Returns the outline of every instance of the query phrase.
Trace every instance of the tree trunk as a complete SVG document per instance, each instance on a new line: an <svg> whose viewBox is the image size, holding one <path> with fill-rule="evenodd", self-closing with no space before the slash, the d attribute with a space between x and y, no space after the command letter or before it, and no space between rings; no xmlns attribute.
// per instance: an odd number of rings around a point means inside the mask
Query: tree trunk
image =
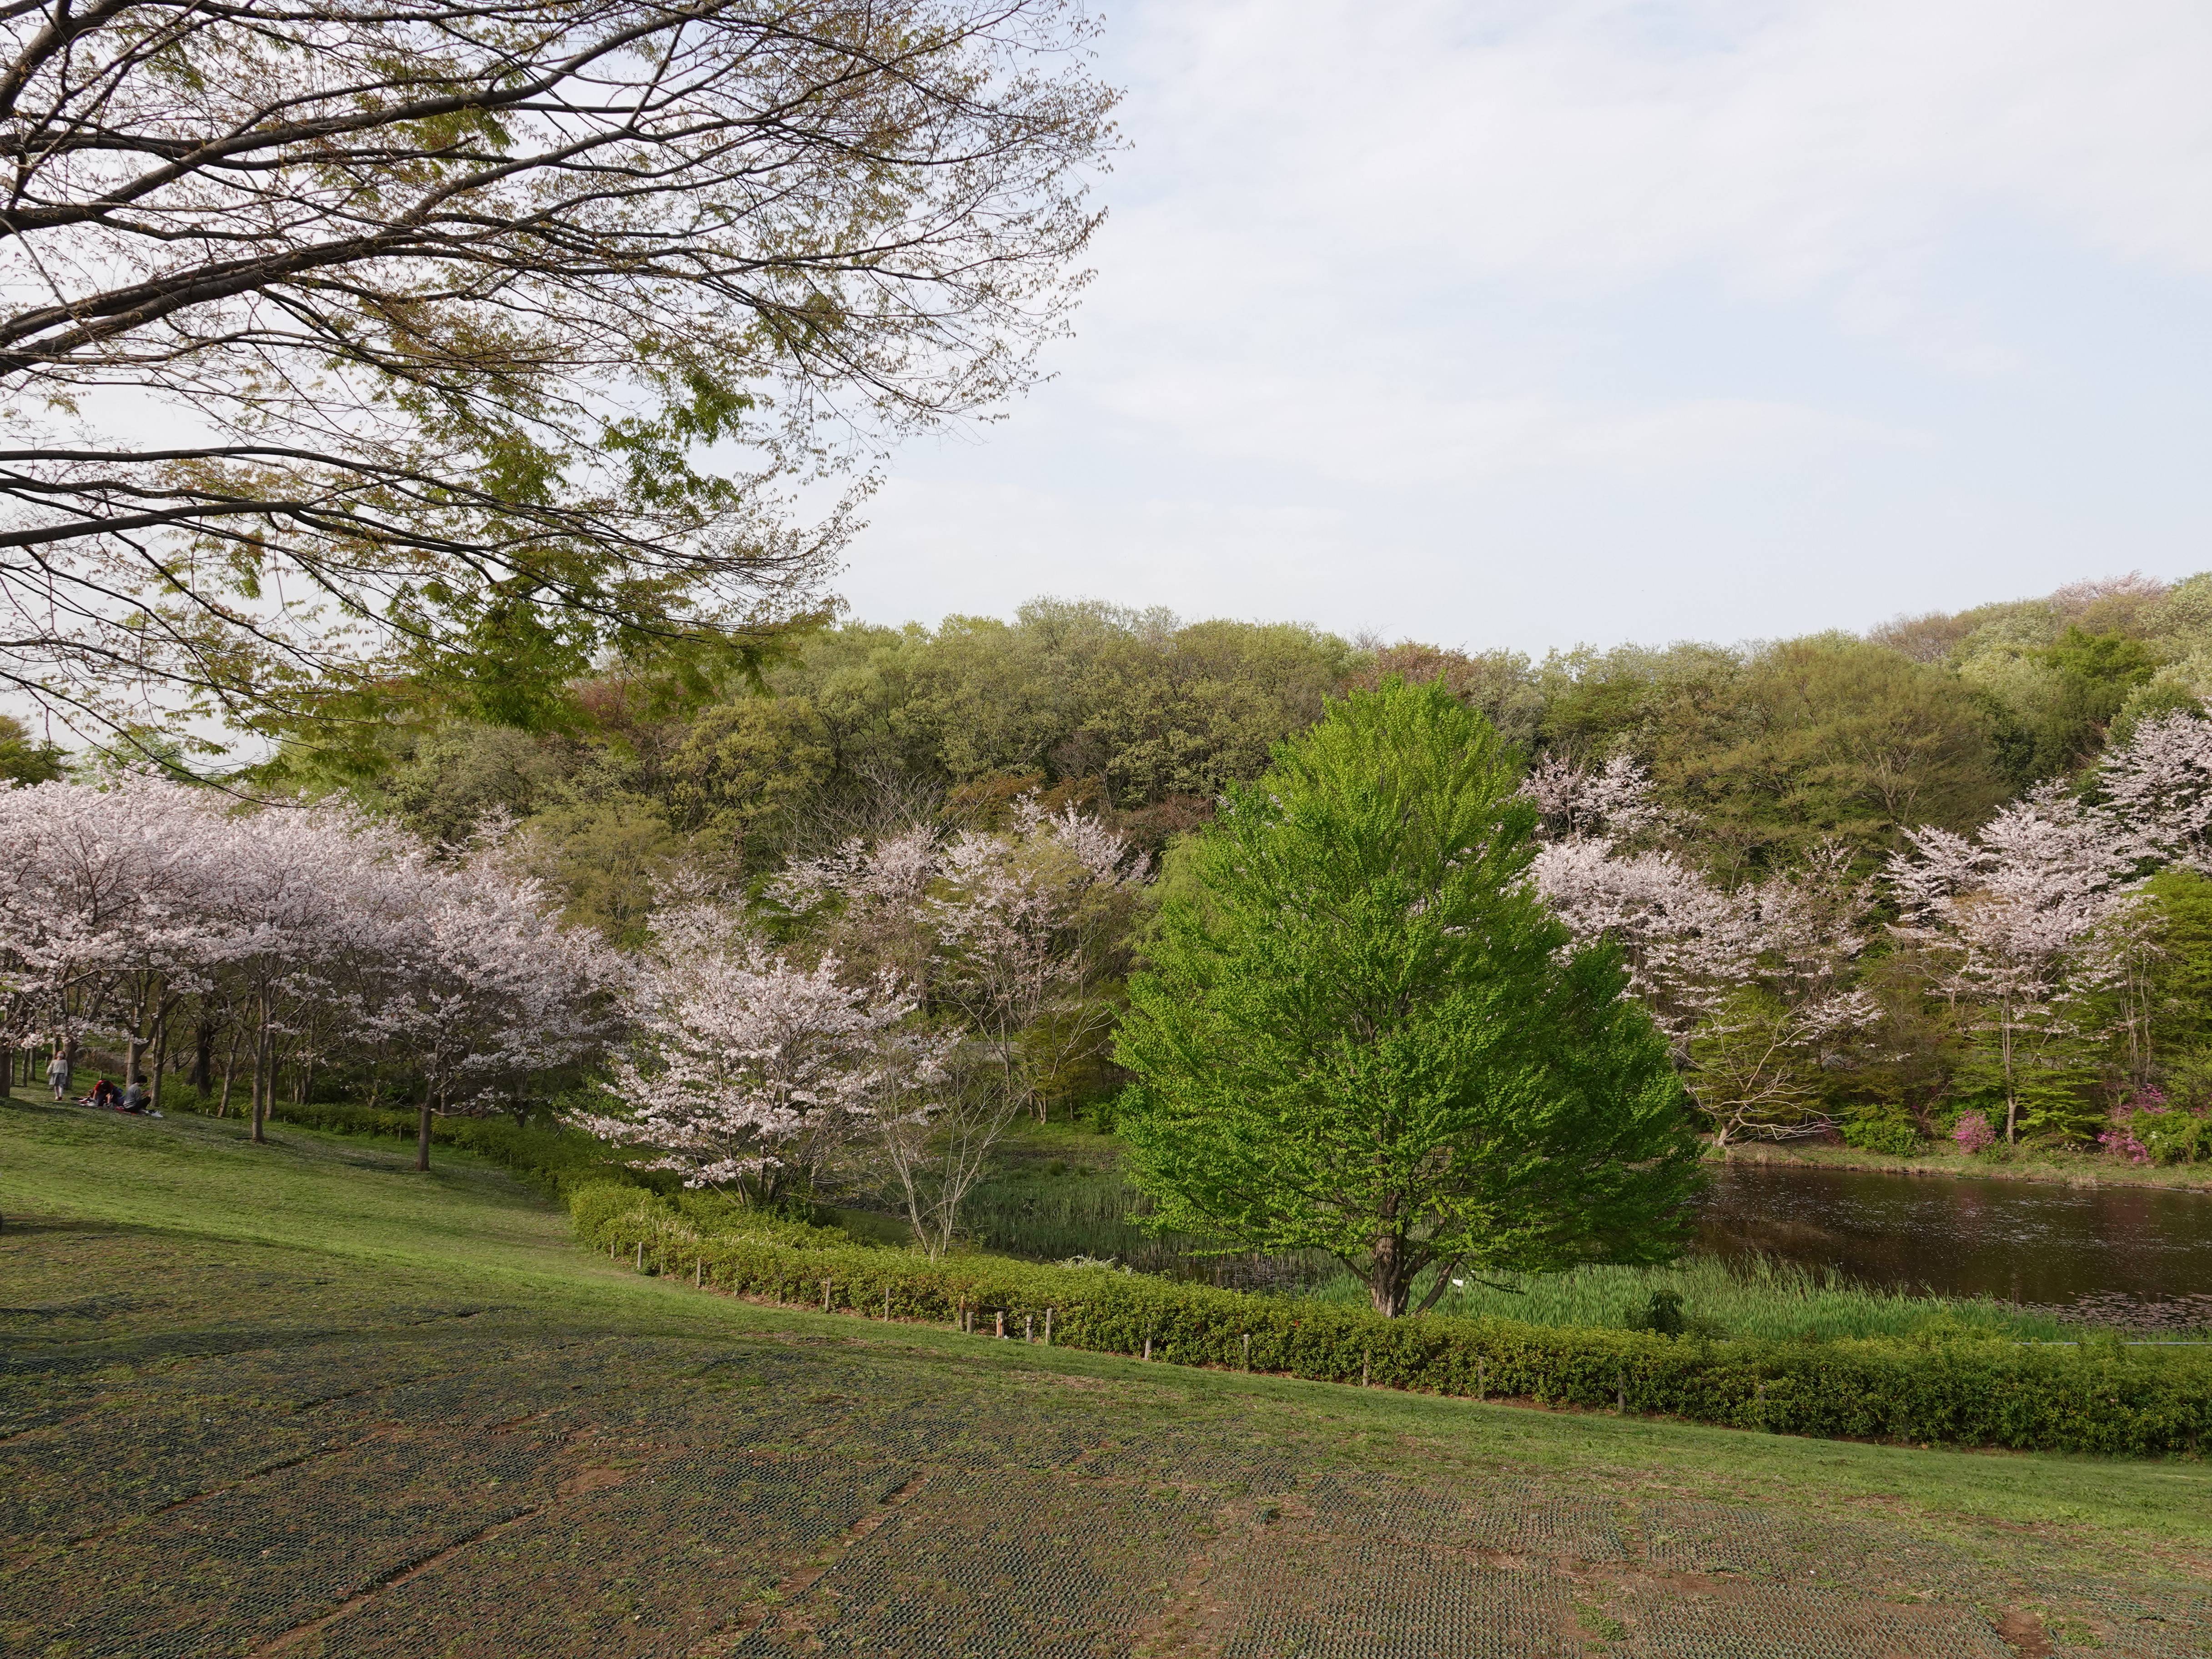
<svg viewBox="0 0 2212 1659"><path fill-rule="evenodd" d="M227 1117L231 1099L240 1035L239 1027L234 1023L231 1027L223 1067L220 1101L216 1115L219 1119Z"/></svg>
<svg viewBox="0 0 2212 1659"><path fill-rule="evenodd" d="M430 1168L430 1155L433 1092L427 1080L419 1109L416 1168L418 1171L427 1172Z"/></svg>
<svg viewBox="0 0 2212 1659"><path fill-rule="evenodd" d="M1413 1274L1413 1261L1403 1238L1388 1234L1376 1240L1370 1255L1368 1279L1371 1304L1375 1311L1386 1317L1398 1317L1406 1314Z"/></svg>
<svg viewBox="0 0 2212 1659"><path fill-rule="evenodd" d="M264 1007L261 1013L256 1036L252 1082L252 1115L251 1140L258 1144L265 1142L264 1126L272 1093L274 1063L273 1042Z"/></svg>
<svg viewBox="0 0 2212 1659"><path fill-rule="evenodd" d="M2008 1145L2016 1144L2017 1099L2014 1076L2013 1028L2008 1013L2002 1017L2001 1042L2007 1095L2005 1139Z"/></svg>
<svg viewBox="0 0 2212 1659"><path fill-rule="evenodd" d="M211 1021L203 1016L196 1026L192 1065L189 1079L191 1087L204 1099L211 1082L212 1056L215 1027Z"/></svg>

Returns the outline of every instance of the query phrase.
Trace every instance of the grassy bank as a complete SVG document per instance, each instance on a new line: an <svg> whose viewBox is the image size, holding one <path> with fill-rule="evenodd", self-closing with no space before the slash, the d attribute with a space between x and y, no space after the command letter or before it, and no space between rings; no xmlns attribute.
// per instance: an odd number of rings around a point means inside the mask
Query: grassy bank
<svg viewBox="0 0 2212 1659"><path fill-rule="evenodd" d="M1661 1659L1776 1650L1866 1656L2051 1651L2063 1643L2181 1659L2212 1609L2212 1473L2201 1465L1922 1451L1525 1409L1144 1364L912 1325L760 1308L580 1252L551 1201L471 1158L416 1176L404 1145L278 1127L271 1145L251 1146L235 1121L134 1120L20 1106L0 1110L1 1425L10 1470L0 1518L0 1649L33 1659L94 1653L193 1653L390 1659L428 1652L560 1659L712 1653L1121 1653L1155 1659L1296 1653L1626 1652Z"/></svg>
<svg viewBox="0 0 2212 1659"><path fill-rule="evenodd" d="M1692 1326L1713 1336L1810 1340L1922 1337L1985 1332L2015 1340L2057 1341L2081 1334L2053 1317L1988 1300L1906 1295L1852 1283L1838 1276L1776 1261L1726 1262L1712 1258L1691 1258L1674 1266L1659 1267L1594 1267L1550 1275L1459 1275L1436 1303L1436 1312L1453 1316L1507 1319L1546 1326L1632 1328L1647 1313L1656 1295L1672 1294ZM1330 1302L1364 1304L1365 1289L1346 1274L1324 1283L1310 1294Z"/></svg>
<svg viewBox="0 0 2212 1659"><path fill-rule="evenodd" d="M1660 1292L1674 1295L1694 1327L1715 1336L1774 1340L1936 1336L1978 1332L2027 1341L2071 1340L2087 1333L2057 1316L1994 1302L1889 1291L1781 1263L1692 1258L1671 1267L1598 1267L1547 1276L1462 1276L1436 1305L1439 1313L1559 1327L1631 1328ZM1080 1123L1024 1124L1002 1146L994 1174L972 1195L967 1218L974 1248L1037 1263L1100 1260L1182 1282L1359 1304L1365 1293L1339 1262L1318 1251L1283 1257L1219 1252L1192 1237L1154 1234L1140 1224L1141 1198L1118 1174L1119 1142ZM551 1158L567 1178L589 1178L611 1167L592 1145L540 1129L517 1130L503 1118L439 1120L438 1171L508 1166L532 1171ZM319 1106L304 1109L312 1125L350 1129L335 1137L290 1120L295 1109L279 1108L282 1133L363 1145L412 1138L411 1114ZM838 1211L839 1221L858 1239L878 1245L904 1243L904 1221L878 1208Z"/></svg>
<svg viewBox="0 0 2212 1659"><path fill-rule="evenodd" d="M2212 1193L2212 1164L2135 1165L2103 1153L2027 1147L2008 1149L1999 1146L1973 1156L1946 1145L1932 1142L1923 1152L1904 1156L1826 1145L1749 1143L1724 1149L1709 1148L1707 1157L1713 1161L1765 1163L1933 1176L1998 1179L2077 1186L2148 1187Z"/></svg>
<svg viewBox="0 0 2212 1659"><path fill-rule="evenodd" d="M692 1290L687 1281L648 1276L575 1248L562 1210L501 1172L456 1155L427 1177L413 1173L404 1147L282 1127L270 1146L252 1147L235 1121L137 1120L20 1105L0 1113L0 1212L7 1214L5 1286L18 1308L125 1288L123 1277L76 1285L53 1241L103 1237L123 1241L113 1273L143 1261L153 1326L222 1327L245 1320L320 1321L336 1313L369 1324L371 1313L441 1297L611 1332L732 1342L767 1337L824 1340L923 1366L946 1399L1041 1375L1139 1388L1162 1425L1262 1424L1374 1449L1413 1469L1459 1468L1499 1458L1534 1469L1744 1502L1921 1518L1925 1525L2051 1527L2068 1548L2212 1556L2212 1465L2118 1462L2095 1457L1941 1451L1812 1440L1626 1418L1573 1414L1155 1365L1103 1355L979 1340L944 1329L762 1308ZM200 1264L211 1288L187 1296L175 1261ZM235 1295L213 1281L236 1277Z"/></svg>

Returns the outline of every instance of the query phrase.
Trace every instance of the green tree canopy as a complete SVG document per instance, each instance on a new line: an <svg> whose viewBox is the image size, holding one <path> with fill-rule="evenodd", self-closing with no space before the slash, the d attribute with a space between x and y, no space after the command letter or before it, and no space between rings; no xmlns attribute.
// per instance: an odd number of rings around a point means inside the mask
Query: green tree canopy
<svg viewBox="0 0 2212 1659"><path fill-rule="evenodd" d="M1545 1270L1585 1260L1662 1260L1679 1248L1695 1175L1694 1142L1665 1043L1644 1012L1622 1000L1623 975L1608 951L1576 951L1528 884L1536 813L1516 792L1518 758L1439 681L1416 687L1395 681L1331 704L1321 725L1277 749L1273 764L1190 849L1169 896L1116 1050L1138 1079L1125 1120L1135 1180L1156 1200L1160 1222L1260 1249L1329 1250L1364 1278L1378 1312L1407 1313L1418 1275L1432 1265Z"/></svg>

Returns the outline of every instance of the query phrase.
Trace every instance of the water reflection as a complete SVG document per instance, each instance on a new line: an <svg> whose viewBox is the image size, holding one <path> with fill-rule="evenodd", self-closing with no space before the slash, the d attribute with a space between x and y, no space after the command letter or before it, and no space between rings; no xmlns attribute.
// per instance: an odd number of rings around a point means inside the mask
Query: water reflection
<svg viewBox="0 0 2212 1659"><path fill-rule="evenodd" d="M2212 1293L2212 1195L2146 1188L2080 1188L1983 1179L1930 1177L1747 1163L1720 1166L1702 1218L1700 1249L1725 1256L1761 1252L1813 1267L1832 1267L1876 1285L2066 1306L2087 1297L2124 1295L2154 1302Z"/></svg>

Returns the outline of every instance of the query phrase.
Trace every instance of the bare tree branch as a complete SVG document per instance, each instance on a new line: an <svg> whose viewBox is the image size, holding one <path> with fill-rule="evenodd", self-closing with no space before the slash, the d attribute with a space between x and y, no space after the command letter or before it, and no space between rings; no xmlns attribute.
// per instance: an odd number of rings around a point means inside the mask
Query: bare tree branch
<svg viewBox="0 0 2212 1659"><path fill-rule="evenodd" d="M790 485L854 465L918 426L991 409L1023 387L1083 282L1075 263L1096 224L1083 176L1113 143L1109 94L1085 66L1091 23L1073 0L100 0L0 6L0 674L81 727L192 712L270 735L380 718L393 687L441 684L521 706L609 653L702 664L813 609L866 477L811 530L793 524Z"/></svg>

